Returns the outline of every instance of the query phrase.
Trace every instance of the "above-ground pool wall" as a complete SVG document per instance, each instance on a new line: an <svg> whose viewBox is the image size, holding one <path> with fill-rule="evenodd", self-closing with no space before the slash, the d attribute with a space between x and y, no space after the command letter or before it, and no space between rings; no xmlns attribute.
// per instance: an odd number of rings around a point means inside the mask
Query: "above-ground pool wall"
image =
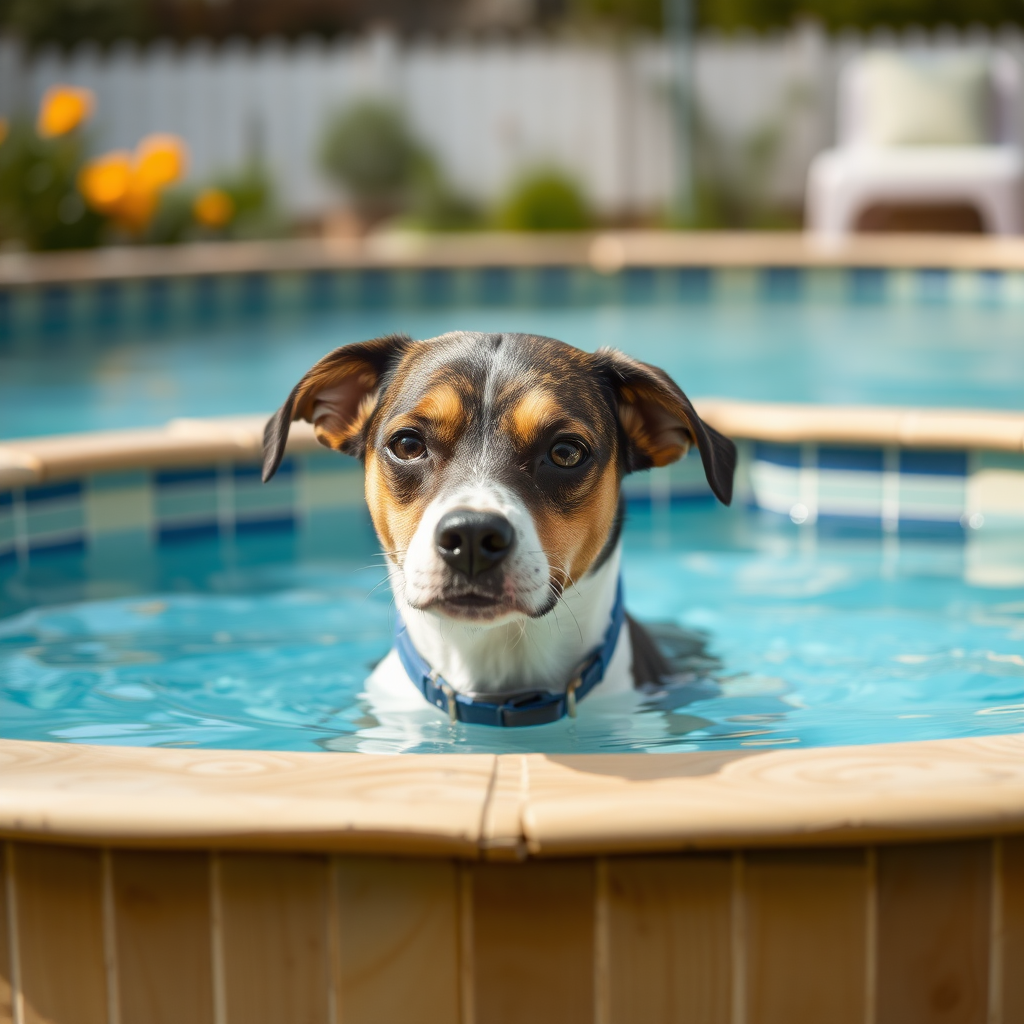
<svg viewBox="0 0 1024 1024"><path fill-rule="evenodd" d="M1024 1018L1024 839L1010 838L911 845L568 859L517 864L363 856L123 849L7 842L0 868L0 1022L7 1024L140 1024L187 1021L191 1024L475 1024L740 1024L865 1024L1012 1024Z"/></svg>

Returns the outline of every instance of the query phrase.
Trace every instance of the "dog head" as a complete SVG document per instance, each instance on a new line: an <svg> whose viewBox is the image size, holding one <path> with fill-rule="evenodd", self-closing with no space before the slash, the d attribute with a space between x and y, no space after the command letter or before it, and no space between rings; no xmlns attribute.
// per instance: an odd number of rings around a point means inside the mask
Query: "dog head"
<svg viewBox="0 0 1024 1024"><path fill-rule="evenodd" d="M291 421L310 420L320 443L364 460L366 495L374 525L391 565L392 581L409 606L465 621L494 624L515 617L541 617L554 607L564 589L601 565L617 543L622 515L620 484L624 474L677 461L696 443L711 490L726 505L731 499L736 447L700 420L688 398L663 371L606 348L591 354L552 339L528 335L455 332L424 342L397 335L337 348L309 370L265 427L263 480L272 478L283 455Z"/></svg>

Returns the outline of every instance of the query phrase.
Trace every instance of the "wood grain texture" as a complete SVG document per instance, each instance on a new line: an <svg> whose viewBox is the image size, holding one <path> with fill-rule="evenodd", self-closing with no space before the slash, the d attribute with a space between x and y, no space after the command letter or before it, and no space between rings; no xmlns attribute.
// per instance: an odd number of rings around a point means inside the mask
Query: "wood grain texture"
<svg viewBox="0 0 1024 1024"><path fill-rule="evenodd" d="M228 854L220 857L223 960L228 1024L330 1024L329 908L328 863L325 858L283 854Z"/></svg>
<svg viewBox="0 0 1024 1024"><path fill-rule="evenodd" d="M108 1011L104 951L101 854L98 850L31 844L16 844L14 866L17 897L17 925L25 1024L107 1024Z"/></svg>
<svg viewBox="0 0 1024 1024"><path fill-rule="evenodd" d="M991 848L990 842L963 842L882 848L877 853L877 975L878 981L877 1024L985 1024L988 1009Z"/></svg>
<svg viewBox="0 0 1024 1024"><path fill-rule="evenodd" d="M11 958L11 943L8 927L9 919L7 859L8 844L0 842L0 1024L12 1024L14 1018L12 981L13 969Z"/></svg>
<svg viewBox="0 0 1024 1024"><path fill-rule="evenodd" d="M199 853L121 852L112 854L120 1005L124 1024L214 1024L209 877L209 857Z"/></svg>
<svg viewBox="0 0 1024 1024"><path fill-rule="evenodd" d="M762 851L746 855L744 877L747 1017L748 1024L791 1024L796 1021L826 1021L830 1024L864 1024L865 1009L867 901L867 876L865 852L855 850Z"/></svg>
<svg viewBox="0 0 1024 1024"><path fill-rule="evenodd" d="M334 868L337 905L341 1020L346 1024L374 1024L393 1020L405 1024L452 1024L459 1020L459 935L457 869L451 861L424 861L338 857Z"/></svg>
<svg viewBox="0 0 1024 1024"><path fill-rule="evenodd" d="M1013 837L1002 840L1002 946L1001 972L1002 1024L1024 1024L1024 837Z"/></svg>
<svg viewBox="0 0 1024 1024"><path fill-rule="evenodd" d="M631 857L610 859L607 863L607 895L609 1024L631 1024L640 1020L664 1024L727 1024L732 1018L730 978L731 946L731 894L732 862L729 856L693 855L670 857Z"/></svg>
<svg viewBox="0 0 1024 1024"><path fill-rule="evenodd" d="M113 747L22 741L0 741L0 833L26 838L166 847L320 850L440 855L475 855L495 761L492 755L441 755L410 758L386 758L349 754Z"/></svg>
<svg viewBox="0 0 1024 1024"><path fill-rule="evenodd" d="M1024 829L1024 735L957 740L764 752L746 750L664 755L526 755L529 790L522 807L522 825L530 853L540 856L659 852L688 848L729 848L759 846L844 845L986 835L989 830Z"/></svg>
<svg viewBox="0 0 1024 1024"><path fill-rule="evenodd" d="M546 863L504 864L477 864L472 867L474 999L476 1024L592 1024L594 1017L594 863L572 860Z"/></svg>

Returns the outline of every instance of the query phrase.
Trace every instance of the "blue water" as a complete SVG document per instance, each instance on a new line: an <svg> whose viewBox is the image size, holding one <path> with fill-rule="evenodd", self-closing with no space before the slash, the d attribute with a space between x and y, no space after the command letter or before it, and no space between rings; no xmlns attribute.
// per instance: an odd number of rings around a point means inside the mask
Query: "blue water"
<svg viewBox="0 0 1024 1024"><path fill-rule="evenodd" d="M355 310L287 319L251 319L242 326L186 330L155 329L148 335L108 332L6 341L0 349L0 438L165 423L169 418L267 412L279 405L293 384L316 359L337 345L401 330L423 339L457 328L549 334L585 349L611 344L666 368L689 394L775 401L963 406L1019 409L1024 401L1024 347L1021 343L1022 310L1010 306L954 305L880 306L814 302L723 302L613 305L540 309L513 307Z"/></svg>
<svg viewBox="0 0 1024 1024"><path fill-rule="evenodd" d="M195 545L143 556L126 550L120 561L108 551L104 569L75 555L56 558L0 577L0 737L130 745L389 752L622 752L826 745L986 735L1024 730L1024 546L1016 535L986 536L982 562L999 570L987 578L971 540L818 533L751 510L693 506L632 512L625 534L626 606L643 621L666 623L684 649L673 684L658 693L607 697L598 689L581 704L578 719L524 730L451 725L434 708L396 717L379 716L362 691L367 672L389 647L391 608L368 530L356 533L347 557L302 561L289 537Z"/></svg>

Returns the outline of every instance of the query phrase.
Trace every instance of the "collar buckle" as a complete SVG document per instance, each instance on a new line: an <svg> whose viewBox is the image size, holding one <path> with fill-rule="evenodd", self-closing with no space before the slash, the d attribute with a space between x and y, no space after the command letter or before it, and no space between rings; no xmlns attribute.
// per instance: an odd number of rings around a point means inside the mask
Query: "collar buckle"
<svg viewBox="0 0 1024 1024"><path fill-rule="evenodd" d="M445 696L447 705L447 711L449 719L451 725L457 725L459 720L455 692L449 683L441 679L439 687ZM436 670L431 673L431 680L437 685L439 679L439 675Z"/></svg>
<svg viewBox="0 0 1024 1024"><path fill-rule="evenodd" d="M565 693L566 711L569 718L576 718L577 714L577 705L576 690L581 685L582 679L581 675L578 675L568 683Z"/></svg>

